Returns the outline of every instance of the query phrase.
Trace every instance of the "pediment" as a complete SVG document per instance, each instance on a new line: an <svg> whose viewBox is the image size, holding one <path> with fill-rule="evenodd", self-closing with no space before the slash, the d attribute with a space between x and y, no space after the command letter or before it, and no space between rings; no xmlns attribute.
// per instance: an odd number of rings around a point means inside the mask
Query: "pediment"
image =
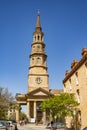
<svg viewBox="0 0 87 130"><path fill-rule="evenodd" d="M32 95L36 95L37 96L38 95L39 96L43 95L41 96L47 96L47 94L41 91L35 93Z"/></svg>
<svg viewBox="0 0 87 130"><path fill-rule="evenodd" d="M46 90L42 88L38 88L34 90L27 94L29 96L53 96L53 94Z"/></svg>

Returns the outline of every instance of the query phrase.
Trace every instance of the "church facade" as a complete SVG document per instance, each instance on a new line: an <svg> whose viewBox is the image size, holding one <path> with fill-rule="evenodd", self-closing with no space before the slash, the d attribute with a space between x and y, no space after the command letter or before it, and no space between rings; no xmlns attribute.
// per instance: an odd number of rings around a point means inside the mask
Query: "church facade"
<svg viewBox="0 0 87 130"><path fill-rule="evenodd" d="M35 32L33 34L33 41L31 47L31 53L29 57L30 59L30 64L28 78L28 92L25 94L16 94L16 97L17 103L19 106L23 105L27 105L27 117L30 121L30 123L32 119L34 123L36 120L39 123L45 123L46 121L47 113L41 111L40 106L41 103L46 99L54 96L55 95L59 94L61 92L58 90L50 90L49 87L49 75L47 69L47 56L45 51L44 34L42 31L40 20L40 14L38 14L37 19L35 30ZM20 111L17 111L17 114L16 119L18 123L20 119Z"/></svg>

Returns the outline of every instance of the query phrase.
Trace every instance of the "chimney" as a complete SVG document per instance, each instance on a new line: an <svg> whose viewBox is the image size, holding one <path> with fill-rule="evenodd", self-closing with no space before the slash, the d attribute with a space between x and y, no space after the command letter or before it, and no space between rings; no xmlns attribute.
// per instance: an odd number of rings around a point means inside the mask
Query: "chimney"
<svg viewBox="0 0 87 130"><path fill-rule="evenodd" d="M70 73L68 72L70 71L66 70L65 75L66 76Z"/></svg>
<svg viewBox="0 0 87 130"><path fill-rule="evenodd" d="M73 61L71 65L71 69L72 69L78 64L78 60L76 59L74 60Z"/></svg>
<svg viewBox="0 0 87 130"><path fill-rule="evenodd" d="M82 51L82 57L86 55L87 53L87 48L83 48Z"/></svg>

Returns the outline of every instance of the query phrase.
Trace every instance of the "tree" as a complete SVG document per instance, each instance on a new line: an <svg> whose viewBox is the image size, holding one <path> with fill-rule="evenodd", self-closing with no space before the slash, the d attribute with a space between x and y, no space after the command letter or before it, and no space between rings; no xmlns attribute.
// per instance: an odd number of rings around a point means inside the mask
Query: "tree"
<svg viewBox="0 0 87 130"><path fill-rule="evenodd" d="M73 108L77 106L78 104L78 103L75 99L74 94L64 93L63 93L57 96L55 96L49 99L47 99L41 103L41 106L40 106L43 111L47 111L45 112L49 114L51 113L53 119L55 117L64 119L67 115L72 115Z"/></svg>
<svg viewBox="0 0 87 130"><path fill-rule="evenodd" d="M27 118L27 117L25 113L21 111L20 114L20 120L28 119Z"/></svg>
<svg viewBox="0 0 87 130"><path fill-rule="evenodd" d="M6 117L6 113L11 103L12 104L14 100L14 98L11 93L10 94L7 88L0 87L0 119L5 119Z"/></svg>

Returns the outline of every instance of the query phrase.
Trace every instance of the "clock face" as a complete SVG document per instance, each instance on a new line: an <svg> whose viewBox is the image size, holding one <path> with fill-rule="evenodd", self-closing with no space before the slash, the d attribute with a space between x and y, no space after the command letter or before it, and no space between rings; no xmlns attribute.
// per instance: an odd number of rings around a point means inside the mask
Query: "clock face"
<svg viewBox="0 0 87 130"><path fill-rule="evenodd" d="M42 81L40 77L37 77L35 81L36 81L36 83L40 84Z"/></svg>

